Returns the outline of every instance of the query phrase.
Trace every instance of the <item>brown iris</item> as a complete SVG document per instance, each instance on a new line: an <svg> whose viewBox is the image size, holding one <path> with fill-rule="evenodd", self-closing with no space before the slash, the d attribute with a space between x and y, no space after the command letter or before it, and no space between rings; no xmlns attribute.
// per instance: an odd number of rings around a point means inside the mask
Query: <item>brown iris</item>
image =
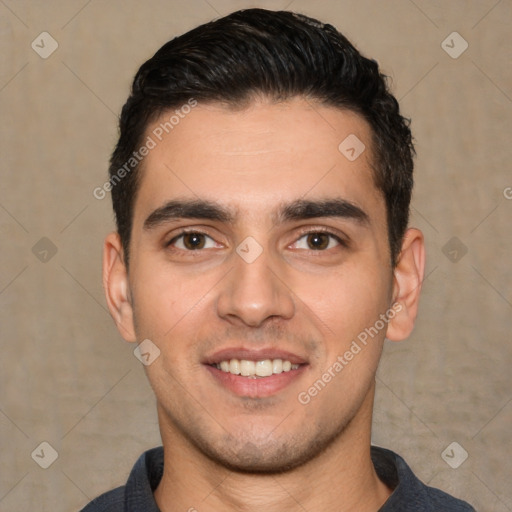
<svg viewBox="0 0 512 512"><path fill-rule="evenodd" d="M183 233L183 243L186 248L190 250L201 249L205 246L205 235L198 233Z"/></svg>
<svg viewBox="0 0 512 512"><path fill-rule="evenodd" d="M307 243L310 248L314 250L322 250L327 248L329 244L329 240L330 238L328 234L324 233L311 233L307 235Z"/></svg>

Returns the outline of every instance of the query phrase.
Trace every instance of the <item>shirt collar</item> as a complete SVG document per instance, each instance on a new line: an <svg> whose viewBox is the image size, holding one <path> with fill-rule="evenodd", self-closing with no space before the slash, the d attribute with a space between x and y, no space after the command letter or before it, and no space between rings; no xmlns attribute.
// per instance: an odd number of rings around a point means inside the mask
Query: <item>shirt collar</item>
<svg viewBox="0 0 512 512"><path fill-rule="evenodd" d="M388 512L399 509L401 504L414 502L426 504L425 487L415 476L404 460L398 455L390 450L378 447L371 446L371 457L378 477L389 487L395 490L378 512ZM162 446L144 452L137 461L130 474L125 489L125 512L159 512L153 493L157 487L163 475L164 459L164 451Z"/></svg>

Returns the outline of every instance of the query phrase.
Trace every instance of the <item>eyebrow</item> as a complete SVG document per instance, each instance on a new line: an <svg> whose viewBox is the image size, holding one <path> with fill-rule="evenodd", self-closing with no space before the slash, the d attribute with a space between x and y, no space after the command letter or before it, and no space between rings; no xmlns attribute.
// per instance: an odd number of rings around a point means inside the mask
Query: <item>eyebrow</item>
<svg viewBox="0 0 512 512"><path fill-rule="evenodd" d="M145 230L150 230L160 225L170 221L187 218L190 219L204 219L213 220L225 223L233 222L235 216L233 212L225 207L211 201L205 200L172 200L153 211L146 219L143 226Z"/></svg>
<svg viewBox="0 0 512 512"><path fill-rule="evenodd" d="M349 201L341 198L317 200L314 201L308 200L297 200L285 205L282 209L277 212L276 221L281 222L303 220L311 219L321 217L326 217L341 218L355 221L359 223L368 225L370 221L369 215L363 209Z"/></svg>
<svg viewBox="0 0 512 512"><path fill-rule="evenodd" d="M275 223L280 223L324 217L345 219L354 221L362 225L369 225L370 221L369 215L360 207L347 200L340 198L318 200L305 200L301 199L279 206L273 213L272 218ZM200 219L211 220L226 223L233 223L236 219L235 211L210 200L186 200L172 200L152 212L146 219L143 226L144 230L151 230L165 223L181 219Z"/></svg>

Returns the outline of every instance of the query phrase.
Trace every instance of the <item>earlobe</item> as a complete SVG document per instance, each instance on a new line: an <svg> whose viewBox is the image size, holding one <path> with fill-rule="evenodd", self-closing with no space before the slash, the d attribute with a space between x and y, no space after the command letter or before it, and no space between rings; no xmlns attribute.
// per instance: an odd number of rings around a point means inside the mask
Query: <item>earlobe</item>
<svg viewBox="0 0 512 512"><path fill-rule="evenodd" d="M405 233L398 262L394 270L393 304L400 305L399 313L389 321L386 337L393 341L400 341L408 337L411 333L413 329L418 310L419 300L424 274L425 258L424 236L418 229L410 228Z"/></svg>
<svg viewBox="0 0 512 512"><path fill-rule="evenodd" d="M133 318L133 314L127 270L124 262L122 245L118 232L113 232L106 237L103 250L103 283L107 304L110 312L122 337L127 341L132 342L136 341Z"/></svg>

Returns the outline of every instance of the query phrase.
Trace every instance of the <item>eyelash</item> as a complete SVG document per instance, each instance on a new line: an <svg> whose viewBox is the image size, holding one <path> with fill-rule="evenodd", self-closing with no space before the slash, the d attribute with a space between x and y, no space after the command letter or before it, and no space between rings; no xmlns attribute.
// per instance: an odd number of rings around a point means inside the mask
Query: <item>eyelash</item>
<svg viewBox="0 0 512 512"><path fill-rule="evenodd" d="M172 247L172 244L177 241L185 235L190 234L196 234L205 236L210 238L214 240L209 234L204 232L197 229L184 229L181 231L165 244L165 248L178 251L184 251L190 253L198 253L202 251L201 249L195 250L191 250L177 249Z"/></svg>
<svg viewBox="0 0 512 512"><path fill-rule="evenodd" d="M328 235L337 242L341 247L348 248L349 245L347 240L343 238L338 234L336 234L330 230L326 228L316 228L312 229L307 229L301 232L299 236L294 243L295 243L302 238L307 235L320 233ZM312 252L326 252L326 250L318 250L308 249Z"/></svg>
<svg viewBox="0 0 512 512"><path fill-rule="evenodd" d="M312 234L320 233L329 235L332 238L342 247L346 248L350 247L348 241L326 228L316 228L312 229L307 229L300 232L300 234L293 243L296 243L305 236ZM208 233L195 229L184 229L165 244L165 248L172 248L172 244L174 243L186 234L196 234L208 237L214 240ZM175 250L188 252L189 253L199 253L203 249L191 250L178 249L174 248ZM308 249L312 252L326 252L326 250L320 250Z"/></svg>

